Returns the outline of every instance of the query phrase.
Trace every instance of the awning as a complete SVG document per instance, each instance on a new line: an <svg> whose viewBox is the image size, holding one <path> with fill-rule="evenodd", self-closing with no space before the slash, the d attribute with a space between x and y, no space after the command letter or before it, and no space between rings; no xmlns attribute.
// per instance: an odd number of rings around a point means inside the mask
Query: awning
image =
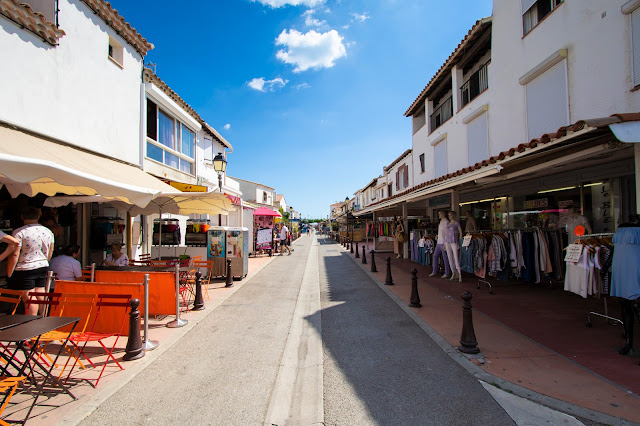
<svg viewBox="0 0 640 426"><path fill-rule="evenodd" d="M158 192L175 192L175 189L146 173L139 168L94 154L13 128L0 123L0 183L6 186L11 195L15 197L20 194L31 196L41 193L51 196L57 193L73 195L102 195L140 206L146 206Z"/></svg>

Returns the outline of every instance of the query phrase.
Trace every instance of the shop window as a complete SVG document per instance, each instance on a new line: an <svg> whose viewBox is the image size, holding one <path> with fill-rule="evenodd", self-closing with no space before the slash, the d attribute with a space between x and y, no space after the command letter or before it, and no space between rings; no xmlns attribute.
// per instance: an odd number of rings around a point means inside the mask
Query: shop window
<svg viewBox="0 0 640 426"><path fill-rule="evenodd" d="M546 133L554 133L561 127L569 124L569 108L567 74L567 67L566 60L562 60L537 77L526 84L526 100L527 118L528 140L538 138Z"/></svg>
<svg viewBox="0 0 640 426"><path fill-rule="evenodd" d="M421 173L424 173L425 171L425 155L424 153L419 155L420 169Z"/></svg>
<svg viewBox="0 0 640 426"><path fill-rule="evenodd" d="M561 4L563 3L563 0L521 0L522 2L523 35L527 35L533 28Z"/></svg>
<svg viewBox="0 0 640 426"><path fill-rule="evenodd" d="M447 166L447 154L446 139L437 144L434 148L434 162L435 178L438 178L447 174L448 167Z"/></svg>
<svg viewBox="0 0 640 426"><path fill-rule="evenodd" d="M195 146L195 132L188 128L185 124L174 118L160 108L151 100L147 98L147 157L183 172L190 174L194 174Z"/></svg>

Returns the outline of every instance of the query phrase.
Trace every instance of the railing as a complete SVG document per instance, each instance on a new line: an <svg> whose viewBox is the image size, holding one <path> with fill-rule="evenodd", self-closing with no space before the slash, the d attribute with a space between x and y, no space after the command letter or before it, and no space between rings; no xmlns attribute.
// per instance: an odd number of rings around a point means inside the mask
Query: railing
<svg viewBox="0 0 640 426"><path fill-rule="evenodd" d="M487 62L477 71L460 87L461 93L461 108L466 105L483 92L488 89L488 67L490 62Z"/></svg>
<svg viewBox="0 0 640 426"><path fill-rule="evenodd" d="M445 122L452 117L453 113L452 96L443 101L439 107L431 114L430 119L430 133L432 132Z"/></svg>

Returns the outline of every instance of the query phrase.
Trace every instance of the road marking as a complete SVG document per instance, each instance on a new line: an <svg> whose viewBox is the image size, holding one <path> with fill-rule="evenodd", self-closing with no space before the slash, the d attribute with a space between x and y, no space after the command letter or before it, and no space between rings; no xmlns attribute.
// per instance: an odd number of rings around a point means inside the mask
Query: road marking
<svg viewBox="0 0 640 426"><path fill-rule="evenodd" d="M264 425L271 426L323 424L324 420L323 391L323 360L321 330L321 313L318 252L317 246L311 245L286 344L265 420Z"/></svg>

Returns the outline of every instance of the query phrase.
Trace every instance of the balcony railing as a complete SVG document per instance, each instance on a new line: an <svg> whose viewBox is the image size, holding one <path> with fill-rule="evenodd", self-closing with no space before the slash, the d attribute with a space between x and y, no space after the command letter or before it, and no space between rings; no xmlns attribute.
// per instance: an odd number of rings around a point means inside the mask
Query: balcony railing
<svg viewBox="0 0 640 426"><path fill-rule="evenodd" d="M488 67L490 62L487 62L477 71L460 87L461 93L461 108L466 105L483 92L488 89Z"/></svg>
<svg viewBox="0 0 640 426"><path fill-rule="evenodd" d="M452 96L443 101L439 107L431 114L430 119L430 133L432 132L445 122L452 117L453 113Z"/></svg>

